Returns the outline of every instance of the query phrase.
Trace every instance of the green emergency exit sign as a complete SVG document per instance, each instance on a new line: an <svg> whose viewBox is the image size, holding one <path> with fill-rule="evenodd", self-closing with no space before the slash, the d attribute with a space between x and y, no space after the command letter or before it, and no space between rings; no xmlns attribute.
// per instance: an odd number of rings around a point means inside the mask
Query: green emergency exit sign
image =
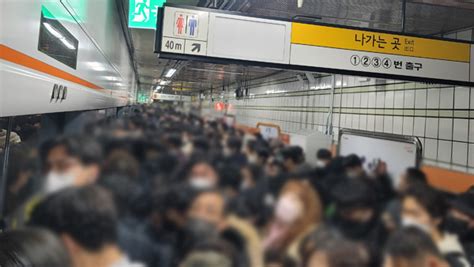
<svg viewBox="0 0 474 267"><path fill-rule="evenodd" d="M129 28L156 29L157 11L158 7L162 7L166 0L129 0Z"/></svg>

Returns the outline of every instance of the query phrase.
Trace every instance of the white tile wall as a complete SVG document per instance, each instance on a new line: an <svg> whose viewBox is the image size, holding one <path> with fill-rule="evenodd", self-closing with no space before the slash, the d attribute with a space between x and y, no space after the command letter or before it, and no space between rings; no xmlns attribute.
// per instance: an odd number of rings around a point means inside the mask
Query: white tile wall
<svg viewBox="0 0 474 267"><path fill-rule="evenodd" d="M350 91L343 88L342 95L338 89L332 100L336 111L333 115L333 129L336 141L339 128L350 128L389 133L418 136L422 143L425 157L425 163L461 171L468 171L474 174L474 119L470 113L474 106L474 88L387 80L385 85L375 85L376 79L367 80L363 78L337 75L337 82L343 80L345 87L351 87ZM330 97L330 90L309 91L307 95L294 96L292 92L298 90L307 90L306 86L298 82L284 84L264 86L250 90L254 94L264 94L268 90L285 90L289 92L283 97L274 97L249 100L229 100L240 107L235 110L238 117L238 122L253 125L264 120L279 124L286 131L293 131L303 127L323 131L326 123L326 111L317 109L323 107L329 107ZM473 36L472 30L465 30L448 36L465 40L472 40ZM277 107L284 110L254 111L250 108L244 109L246 105L256 105L272 107ZM289 106L303 109L307 106L313 108L314 112L291 111L285 108ZM321 83L331 84L331 76L316 79ZM344 114L337 113L342 105Z"/></svg>
<svg viewBox="0 0 474 267"><path fill-rule="evenodd" d="M376 95L376 108L384 108L385 104L385 92L377 92Z"/></svg>
<svg viewBox="0 0 474 267"><path fill-rule="evenodd" d="M447 162L448 164L451 160L451 155L452 143L451 141L447 141L439 140L438 143L438 161Z"/></svg>
<svg viewBox="0 0 474 267"><path fill-rule="evenodd" d="M394 96L394 108L403 108L404 106L404 95L405 97L404 91L395 91Z"/></svg>
<svg viewBox="0 0 474 267"><path fill-rule="evenodd" d="M408 90L404 92L404 108L413 108L415 104L415 91L413 90ZM422 97L421 95L420 97Z"/></svg>
<svg viewBox="0 0 474 267"><path fill-rule="evenodd" d="M379 116L385 119L383 119L384 131L386 133L393 133L393 117L391 116L387 116L385 117Z"/></svg>
<svg viewBox="0 0 474 267"><path fill-rule="evenodd" d="M374 108L376 105L376 94L375 92L372 92L368 93L368 107L370 108Z"/></svg>
<svg viewBox="0 0 474 267"><path fill-rule="evenodd" d="M428 159L437 160L438 148L437 140L435 139L425 139L424 156Z"/></svg>
<svg viewBox="0 0 474 267"><path fill-rule="evenodd" d="M453 136L453 140L467 142L468 140L468 134L469 130L468 127L469 121L465 119L454 119Z"/></svg>
<svg viewBox="0 0 474 267"><path fill-rule="evenodd" d="M469 93L470 92L469 88L465 87L456 87L455 90L455 104L454 108L457 109L469 109L469 98L470 100Z"/></svg>
<svg viewBox="0 0 474 267"><path fill-rule="evenodd" d="M469 148L468 161L468 166L470 167L474 167L474 144L469 144Z"/></svg>
<svg viewBox="0 0 474 267"><path fill-rule="evenodd" d="M394 106L394 91L389 91L385 93L385 108L393 108Z"/></svg>
<svg viewBox="0 0 474 267"><path fill-rule="evenodd" d="M460 165L466 166L467 164L468 149L468 145L467 143L453 142L453 151L452 155L453 159L453 163Z"/></svg>
<svg viewBox="0 0 474 267"><path fill-rule="evenodd" d="M426 131L425 136L427 137L434 138L438 138L438 119L436 118L427 118L426 121Z"/></svg>
<svg viewBox="0 0 474 267"><path fill-rule="evenodd" d="M414 118L412 117L403 117L403 135L407 135L409 136L413 135Z"/></svg>
<svg viewBox="0 0 474 267"><path fill-rule="evenodd" d="M451 88L443 88L442 87L440 97L441 97L440 106L438 106L442 109L452 109L453 107L454 88L450 87Z"/></svg>
<svg viewBox="0 0 474 267"><path fill-rule="evenodd" d="M440 105L440 89L436 89L438 88L434 89L429 89L427 93L428 93L427 100L427 108L434 109L438 109Z"/></svg>
<svg viewBox="0 0 474 267"><path fill-rule="evenodd" d="M393 131L391 131L395 134L403 134L403 117L399 116L395 116L397 117L393 117Z"/></svg>
<svg viewBox="0 0 474 267"><path fill-rule="evenodd" d="M415 117L414 120L414 135L417 136L425 136L425 130L426 122L426 118L422 117Z"/></svg>
<svg viewBox="0 0 474 267"><path fill-rule="evenodd" d="M383 132L384 130L384 116L375 116L375 131L379 132Z"/></svg>
<svg viewBox="0 0 474 267"><path fill-rule="evenodd" d="M418 109L422 109L426 108L427 98L427 91L423 89L421 90L416 90L415 97L415 107Z"/></svg>
<svg viewBox="0 0 474 267"><path fill-rule="evenodd" d="M444 118L439 120L439 133L438 137L441 139L452 139L453 127L453 120L451 119L446 119Z"/></svg>

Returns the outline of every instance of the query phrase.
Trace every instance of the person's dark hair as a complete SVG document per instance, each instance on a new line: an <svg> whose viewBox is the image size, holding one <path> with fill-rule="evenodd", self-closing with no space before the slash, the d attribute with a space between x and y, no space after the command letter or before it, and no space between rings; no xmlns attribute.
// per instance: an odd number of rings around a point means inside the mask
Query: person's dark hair
<svg viewBox="0 0 474 267"><path fill-rule="evenodd" d="M217 238L210 238L199 242L198 242L192 247L180 266L191 267L235 267L239 266L238 252L232 245L227 242Z"/></svg>
<svg viewBox="0 0 474 267"><path fill-rule="evenodd" d="M246 146L245 144L247 150L251 152L255 152L257 150L258 146L258 142L255 140L249 140L248 142L247 140Z"/></svg>
<svg viewBox="0 0 474 267"><path fill-rule="evenodd" d="M343 238L342 234L334 228L329 227L325 225L323 225L305 237L301 243L299 247L299 253L305 266L307 264L312 254L316 251L321 249L324 245L326 241L332 240L339 239Z"/></svg>
<svg viewBox="0 0 474 267"><path fill-rule="evenodd" d="M225 196L222 191L218 188L208 188L210 189L194 190L194 192L191 201L188 207L189 209L192 204L195 201L201 196L207 194L215 194L219 196L223 199L224 203L224 213L227 213L228 211L228 207L229 203L227 201Z"/></svg>
<svg viewBox="0 0 474 267"><path fill-rule="evenodd" d="M125 151L118 150L109 154L103 165L102 171L102 175L117 175L130 177L132 179L138 179L140 168L140 164L138 160L130 153Z"/></svg>
<svg viewBox="0 0 474 267"><path fill-rule="evenodd" d="M281 154L284 159L284 160L289 159L290 159L297 164L304 162L304 154L302 148L298 146L289 146L291 147L287 147L281 150Z"/></svg>
<svg viewBox="0 0 474 267"><path fill-rule="evenodd" d="M404 198L408 197L412 197L427 210L431 217L435 218L439 218L441 219L445 217L448 208L446 200L440 192L433 188L428 185L418 184L413 185L415 186L410 187L406 193L404 194Z"/></svg>
<svg viewBox="0 0 474 267"><path fill-rule="evenodd" d="M41 202L33 211L30 224L47 228L58 234L67 234L73 238L76 242L86 249L92 251L99 251L104 245L117 243L117 214L113 199L110 193L101 187L93 185L78 188L67 188L51 195Z"/></svg>
<svg viewBox="0 0 474 267"><path fill-rule="evenodd" d="M257 149L257 151L258 157L263 161L261 162L266 162L267 160L270 156L270 151L267 147L263 146L259 146Z"/></svg>
<svg viewBox="0 0 474 267"><path fill-rule="evenodd" d="M358 167L362 167L363 163L363 161L361 158L354 154L351 154L343 158L343 164L344 168L351 168Z"/></svg>
<svg viewBox="0 0 474 267"><path fill-rule="evenodd" d="M243 168L247 168L250 172L252 175L253 180L256 184L257 183L262 179L264 174L261 166L256 164L250 164L246 166Z"/></svg>
<svg viewBox="0 0 474 267"><path fill-rule="evenodd" d="M134 210L134 204L139 200L141 192L141 187L133 178L128 176L115 174L110 174L112 175L102 176L99 180L99 184L106 189L112 194L119 216L129 215L128 213Z"/></svg>
<svg viewBox="0 0 474 267"><path fill-rule="evenodd" d="M269 251L265 253L264 258L265 263L268 265L274 264L278 266L287 267L297 267L298 265L296 261L286 254L285 253L281 253L277 251Z"/></svg>
<svg viewBox="0 0 474 267"><path fill-rule="evenodd" d="M427 179L425 173L419 169L415 168L408 168L406 171L406 182L410 185L419 183L427 185Z"/></svg>
<svg viewBox="0 0 474 267"><path fill-rule="evenodd" d="M40 150L40 157L45 160L50 151L55 148L61 146L65 147L66 151L70 156L78 158L82 163L86 165L95 164L100 164L103 158L103 153L102 148L97 142L92 139L78 136L61 136L46 142L41 145Z"/></svg>
<svg viewBox="0 0 474 267"><path fill-rule="evenodd" d="M442 256L436 245L430 236L426 233L421 230L414 227L408 227L397 231L391 235L387 242L385 247L385 251L386 255L390 256L395 263L400 260L404 259L410 261L414 261L426 255L431 255L442 259ZM396 263L395 266L399 266Z"/></svg>
<svg viewBox="0 0 474 267"><path fill-rule="evenodd" d="M177 134L171 134L166 138L166 142L170 145L175 148L180 148L182 145L182 140L181 135Z"/></svg>
<svg viewBox="0 0 474 267"><path fill-rule="evenodd" d="M196 137L193 142L194 149L198 150L196 151L208 152L210 148L210 144L207 138L203 137Z"/></svg>
<svg viewBox="0 0 474 267"><path fill-rule="evenodd" d="M357 208L374 207L376 200L376 193L374 189L365 181L360 179L348 179L346 178L341 180L338 184L336 184L332 190L332 195L337 208Z"/></svg>
<svg viewBox="0 0 474 267"><path fill-rule="evenodd" d="M34 266L43 267L67 267L72 266L68 253L60 239L52 233L43 229L29 228L0 233L0 266L11 267L30 267Z"/></svg>
<svg viewBox="0 0 474 267"><path fill-rule="evenodd" d="M318 150L316 155L317 159L322 160L330 160L332 159L332 155L331 151L330 151L327 149L320 149Z"/></svg>
<svg viewBox="0 0 474 267"><path fill-rule="evenodd" d="M168 186L165 190L157 190L154 194L154 210L161 212L165 212L168 210L175 210L179 212L184 214L188 209L196 193L194 189L185 183L180 183L182 184L177 184Z"/></svg>
<svg viewBox="0 0 474 267"><path fill-rule="evenodd" d="M315 231L304 239L300 247L300 254L302 258L304 267L308 266L312 256L318 251L326 253L329 267L365 267L369 266L370 258L367 248L358 243L344 239L340 233L333 229L328 227L322 227Z"/></svg>
<svg viewBox="0 0 474 267"><path fill-rule="evenodd" d="M242 141L237 137L230 137L227 141L227 145L229 148L230 149L236 152L240 152L242 145Z"/></svg>
<svg viewBox="0 0 474 267"><path fill-rule="evenodd" d="M239 191L241 182L242 182L242 179L239 166L234 164L226 164L224 163L219 165L217 168L218 174L220 178L219 181L219 187L226 189L231 189L235 191L235 192Z"/></svg>

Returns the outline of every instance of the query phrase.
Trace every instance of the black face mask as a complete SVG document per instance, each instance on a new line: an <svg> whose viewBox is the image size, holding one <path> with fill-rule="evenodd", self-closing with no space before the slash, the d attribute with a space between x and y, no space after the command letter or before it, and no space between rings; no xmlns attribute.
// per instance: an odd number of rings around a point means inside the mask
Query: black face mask
<svg viewBox="0 0 474 267"><path fill-rule="evenodd" d="M338 215L335 219L335 224L338 229L348 238L356 240L361 240L367 237L367 236L373 228L374 226L374 221L373 219L366 222L362 222L350 220L342 217Z"/></svg>
<svg viewBox="0 0 474 267"><path fill-rule="evenodd" d="M470 239L474 237L472 233L474 230L469 228L469 225L467 221L457 219L451 216L448 216L445 221L444 225L446 231L456 234L461 238L464 238L470 236Z"/></svg>

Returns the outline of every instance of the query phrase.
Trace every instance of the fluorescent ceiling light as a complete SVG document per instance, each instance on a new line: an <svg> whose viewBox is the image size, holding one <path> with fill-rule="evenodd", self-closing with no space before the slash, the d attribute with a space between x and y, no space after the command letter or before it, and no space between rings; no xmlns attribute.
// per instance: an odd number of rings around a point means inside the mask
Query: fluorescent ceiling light
<svg viewBox="0 0 474 267"><path fill-rule="evenodd" d="M166 73L165 77L170 78L175 74L177 70L173 68L172 68Z"/></svg>
<svg viewBox="0 0 474 267"><path fill-rule="evenodd" d="M302 8L304 1L305 0L298 0L297 2L298 8Z"/></svg>

